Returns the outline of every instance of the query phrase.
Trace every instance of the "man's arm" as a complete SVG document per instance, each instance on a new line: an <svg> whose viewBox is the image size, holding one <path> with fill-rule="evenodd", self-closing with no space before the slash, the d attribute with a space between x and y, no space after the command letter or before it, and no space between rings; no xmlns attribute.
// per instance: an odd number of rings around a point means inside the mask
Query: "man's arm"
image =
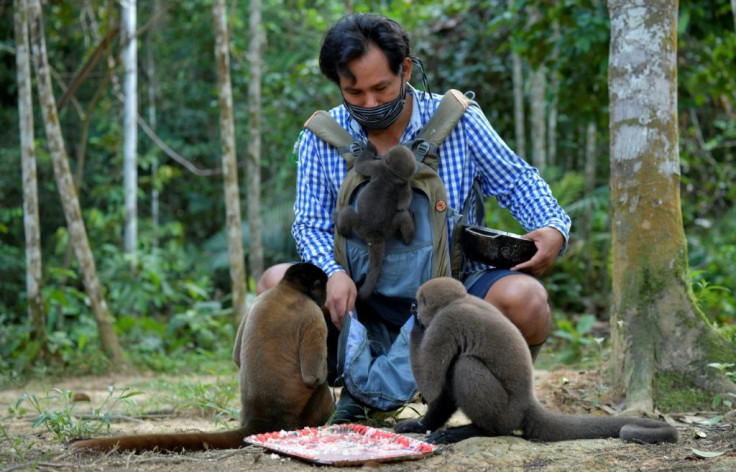
<svg viewBox="0 0 736 472"><path fill-rule="evenodd" d="M555 249L562 235L562 244L558 249L556 256L563 251L567 243L571 222L569 217L553 195L549 186L541 177L537 170L514 153L497 134L480 110L472 108L466 112L466 124L469 135L468 141L472 156L480 174L484 195L495 196L501 206L508 209L512 215L529 232L528 236L546 250L538 256L546 258L548 250ZM546 229L532 237L536 230Z"/></svg>
<svg viewBox="0 0 736 472"><path fill-rule="evenodd" d="M312 262L328 274L326 307L330 313L332 321L338 329L341 329L346 312L353 309L357 291L355 284L334 258L334 232L332 214L334 210L339 182L336 182L338 173L344 178L346 170L342 159L336 151L330 149L328 145L317 138L309 131L305 131L297 144L298 148L297 191L294 207L295 221L292 227L292 233L295 239L298 253L304 261Z"/></svg>

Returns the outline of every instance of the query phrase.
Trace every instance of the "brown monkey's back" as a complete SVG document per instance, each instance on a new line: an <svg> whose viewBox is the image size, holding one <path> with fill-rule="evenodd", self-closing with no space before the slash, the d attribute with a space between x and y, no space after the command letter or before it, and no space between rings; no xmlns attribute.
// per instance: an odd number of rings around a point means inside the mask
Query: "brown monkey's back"
<svg viewBox="0 0 736 472"><path fill-rule="evenodd" d="M241 422L243 426L263 432L267 430L288 429L304 426L316 426L316 424L302 424L305 410L315 395L323 397L328 390L326 383L326 342L327 330L322 311L311 298L287 284L280 284L268 292L263 294L258 309L250 313L245 321L240 357L242 404L252 406L241 411ZM320 368L312 386L304 382L300 350L305 343L311 343L311 351L317 351L324 360L324 369ZM325 401L319 401L320 409L324 410ZM329 417L328 413L319 424L324 424Z"/></svg>

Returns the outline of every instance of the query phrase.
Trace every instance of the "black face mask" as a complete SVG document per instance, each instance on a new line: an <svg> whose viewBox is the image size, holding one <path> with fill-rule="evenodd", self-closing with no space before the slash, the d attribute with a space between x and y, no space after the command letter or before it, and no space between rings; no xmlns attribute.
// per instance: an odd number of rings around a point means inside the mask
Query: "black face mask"
<svg viewBox="0 0 736 472"><path fill-rule="evenodd" d="M403 65L398 75L402 76L402 84L397 98L389 102L370 108L361 107L349 104L343 97L343 103L351 116L361 125L366 129L371 130L381 130L386 129L392 125L398 118L404 109L406 92L405 85L403 81Z"/></svg>

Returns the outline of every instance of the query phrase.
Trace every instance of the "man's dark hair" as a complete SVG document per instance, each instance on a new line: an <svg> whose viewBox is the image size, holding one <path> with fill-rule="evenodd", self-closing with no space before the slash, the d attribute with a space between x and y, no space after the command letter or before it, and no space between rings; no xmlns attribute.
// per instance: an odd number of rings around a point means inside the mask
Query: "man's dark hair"
<svg viewBox="0 0 736 472"><path fill-rule="evenodd" d="M403 60L411 55L409 37L402 27L395 21L377 14L364 14L360 13L344 17L329 29L324 37L319 57L320 72L332 81L339 85L339 75L355 80L347 65L351 61L360 57L366 52L372 43L381 49L387 57L390 70L395 73L399 73Z"/></svg>

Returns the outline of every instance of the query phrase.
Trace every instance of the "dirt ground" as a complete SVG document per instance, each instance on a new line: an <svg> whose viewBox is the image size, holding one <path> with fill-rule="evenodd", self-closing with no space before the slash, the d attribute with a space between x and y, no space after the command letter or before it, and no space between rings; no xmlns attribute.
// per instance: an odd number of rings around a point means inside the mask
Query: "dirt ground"
<svg viewBox="0 0 736 472"><path fill-rule="evenodd" d="M130 400L135 404L133 411L145 411L146 404L154 405L161 415L133 415L123 412L113 423L109 433L116 435L137 433L205 430L218 429L211 416L205 417L190 408L165 408L167 390L158 391L142 378L105 376L92 378L72 379L49 386L28 386L24 389L0 390L0 413L2 420L0 431L0 469L6 472L18 470L117 470L189 472L202 470L233 471L307 471L317 466L297 459L280 456L258 447L250 446L243 449L180 454L127 454L69 453L44 426L32 427L38 416L34 409L20 414L15 407L23 392L43 397L52 387L87 394L91 399L90 404L74 410L78 415L97 407L108 395L108 386L137 388L145 393ZM391 463L370 463L355 467L324 467L332 470L379 469L387 471L429 471L460 472L480 470L548 470L552 471L631 470L736 470L736 412L732 412L719 419L715 412L691 412L668 415L665 419L680 430L681 439L678 444L652 445L633 444L614 439L566 441L555 443L534 443L515 437L474 438L441 448L436 454L424 459ZM548 408L567 413L601 415L616 413L620 407L607 399L601 374L594 371L553 370L536 372L536 391L539 398ZM414 405L401 414L411 416L424 409L421 405ZM461 425L466 419L459 413L450 422ZM391 430L391 419L378 426Z"/></svg>

